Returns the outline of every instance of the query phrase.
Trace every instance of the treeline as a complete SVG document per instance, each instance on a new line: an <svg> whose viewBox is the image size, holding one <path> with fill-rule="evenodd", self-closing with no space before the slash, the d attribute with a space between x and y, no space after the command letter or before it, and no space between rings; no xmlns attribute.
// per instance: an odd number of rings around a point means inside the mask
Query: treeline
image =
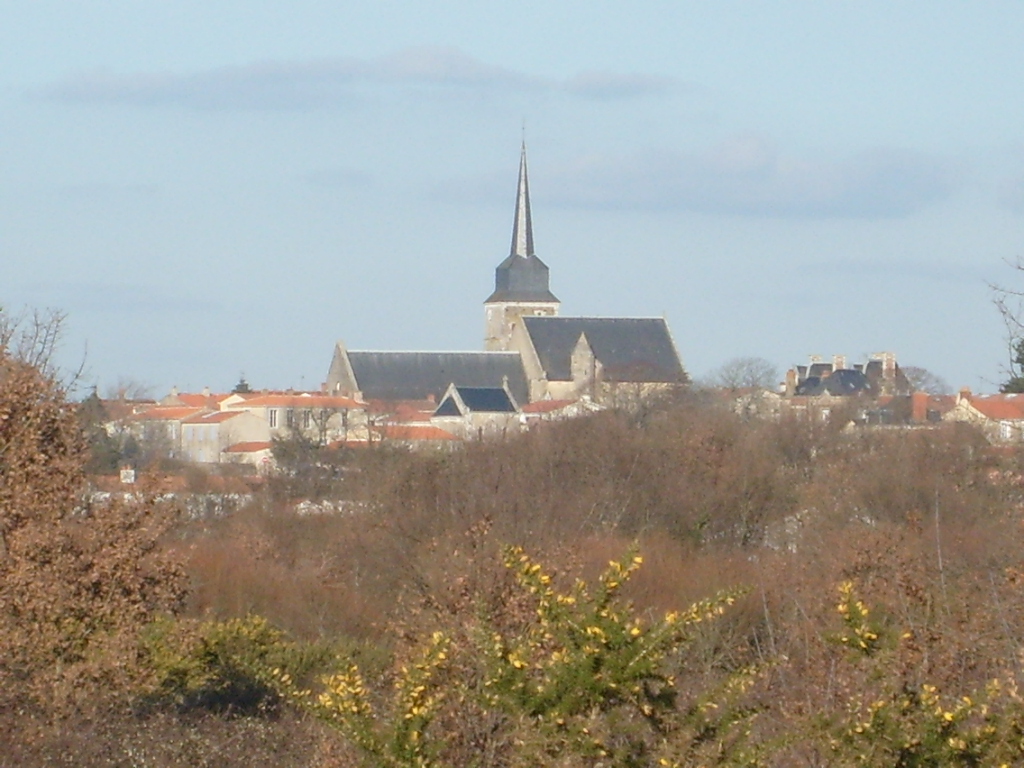
<svg viewBox="0 0 1024 768"><path fill-rule="evenodd" d="M349 453L283 445L284 469L247 508L223 520L185 520L170 504L150 499L86 508L81 503L88 454L77 416L53 378L8 354L0 360L0 750L0 765L320 765L571 766L722 765L1002 765L1024 760L1024 711L1015 684L1024 632L1020 543L1024 478L1017 451L997 452L970 428L847 430L839 423L748 421L697 391L629 412L609 412L443 453L412 453L379 446ZM332 513L298 515L297 500L334 501Z"/></svg>

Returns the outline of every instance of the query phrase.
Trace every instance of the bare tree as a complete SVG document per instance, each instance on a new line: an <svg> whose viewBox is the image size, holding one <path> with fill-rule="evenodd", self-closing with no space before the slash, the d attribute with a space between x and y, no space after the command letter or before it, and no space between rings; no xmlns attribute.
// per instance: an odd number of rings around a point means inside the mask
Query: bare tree
<svg viewBox="0 0 1024 768"><path fill-rule="evenodd" d="M726 362L719 368L711 373L706 379L709 386L732 390L747 389L767 389L774 390L778 387L779 376L777 367L767 360L759 357L737 357Z"/></svg>
<svg viewBox="0 0 1024 768"><path fill-rule="evenodd" d="M66 313L55 309L37 310L24 310L14 315L0 305L0 355L36 370L65 392L70 392L80 380L84 367L84 359L77 369L61 372L56 360L57 353L64 335L67 318Z"/></svg>
<svg viewBox="0 0 1024 768"><path fill-rule="evenodd" d="M952 390L949 384L941 377L922 367L912 366L901 366L900 370L906 378L914 392L924 392L935 395L949 394Z"/></svg>
<svg viewBox="0 0 1024 768"><path fill-rule="evenodd" d="M1001 384L1001 392L1024 393L1024 290L1012 289L1000 284L990 284L989 286L993 293L993 301L1004 323L1006 329L1007 361L1005 370L1008 379ZM1024 272L1024 258L1019 257L1013 261L1008 262L1009 266L1018 272Z"/></svg>
<svg viewBox="0 0 1024 768"><path fill-rule="evenodd" d="M113 385L104 388L104 399L111 400L131 401L138 400L153 400L154 387L129 376L119 376Z"/></svg>

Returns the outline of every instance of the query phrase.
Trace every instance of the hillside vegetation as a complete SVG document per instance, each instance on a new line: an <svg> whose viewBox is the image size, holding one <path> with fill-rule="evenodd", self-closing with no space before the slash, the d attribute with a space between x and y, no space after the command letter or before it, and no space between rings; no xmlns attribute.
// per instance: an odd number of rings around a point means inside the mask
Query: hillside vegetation
<svg viewBox="0 0 1024 768"><path fill-rule="evenodd" d="M216 520L185 520L171 503L144 497L89 507L81 505L86 453L76 418L57 384L30 364L4 356L0 366L0 765L550 766L883 766L1012 765L1024 761L1024 709L1016 687L1024 629L1021 455L995 451L968 427L847 431L830 424L745 421L696 392L634 412L605 413L446 453L411 453L379 447L348 453L321 452L294 463L239 513ZM299 499L343 501L342 512L298 515Z"/></svg>

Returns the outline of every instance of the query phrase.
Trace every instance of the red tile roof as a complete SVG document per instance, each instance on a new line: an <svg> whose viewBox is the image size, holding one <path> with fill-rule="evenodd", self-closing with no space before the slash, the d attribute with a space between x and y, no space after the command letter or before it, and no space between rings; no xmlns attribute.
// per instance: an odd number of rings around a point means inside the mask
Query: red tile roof
<svg viewBox="0 0 1024 768"><path fill-rule="evenodd" d="M193 424L221 423L230 419L243 415L244 411L217 411L213 412L201 412L187 418L182 419L182 423Z"/></svg>
<svg viewBox="0 0 1024 768"><path fill-rule="evenodd" d="M251 397L247 396L244 402L229 404L226 408L235 409L258 407L322 408L333 409L359 409L365 407L365 404L351 398L336 396L316 394L271 394L267 393Z"/></svg>
<svg viewBox="0 0 1024 768"><path fill-rule="evenodd" d="M982 397L967 397L969 404L989 419L998 420L1024 420L1024 395L993 395Z"/></svg>
<svg viewBox="0 0 1024 768"><path fill-rule="evenodd" d="M430 425L402 424L385 424L375 430L386 440L423 441L451 441L460 439L454 435L440 428Z"/></svg>
<svg viewBox="0 0 1024 768"><path fill-rule="evenodd" d="M183 420L195 415L205 413L204 409L184 406L156 406L135 415L131 418L138 421L158 421Z"/></svg>
<svg viewBox="0 0 1024 768"><path fill-rule="evenodd" d="M272 442L254 441L247 441L234 444L224 449L224 452L233 453L251 453L265 450L269 450L272 446Z"/></svg>
<svg viewBox="0 0 1024 768"><path fill-rule="evenodd" d="M378 400L368 400L367 407L372 413L389 416L392 420L401 421L412 421L429 417L436 409L438 405L434 400Z"/></svg>
<svg viewBox="0 0 1024 768"><path fill-rule="evenodd" d="M146 400L132 400L118 398L114 399L104 399L100 401L110 419L115 421L124 419L142 411L156 407L156 402L150 399Z"/></svg>

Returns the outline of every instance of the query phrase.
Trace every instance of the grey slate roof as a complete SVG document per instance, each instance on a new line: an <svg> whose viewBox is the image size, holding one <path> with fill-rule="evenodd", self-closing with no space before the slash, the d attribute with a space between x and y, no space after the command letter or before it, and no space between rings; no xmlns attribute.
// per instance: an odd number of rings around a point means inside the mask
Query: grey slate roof
<svg viewBox="0 0 1024 768"><path fill-rule="evenodd" d="M396 352L348 351L348 359L355 377L357 388L368 399L395 400L421 400L431 396L439 401L451 383L461 387L501 387L505 376L508 380L508 387L517 401L527 402L529 390L520 354L512 352Z"/></svg>
<svg viewBox="0 0 1024 768"><path fill-rule="evenodd" d="M869 392L871 388L870 382L863 372L851 369L838 369L826 377L810 376L798 384L795 391L795 395L818 396L826 394L834 396L846 396Z"/></svg>
<svg viewBox="0 0 1024 768"><path fill-rule="evenodd" d="M517 411L516 405L512 401L507 393L503 388L485 387L470 387L458 386L457 390L463 402L470 410L478 412L505 413L513 413Z"/></svg>
<svg viewBox="0 0 1024 768"><path fill-rule="evenodd" d="M549 268L536 255L524 256L512 253L495 269L495 290L488 298L485 303L508 301L535 302L559 302L549 289Z"/></svg>
<svg viewBox="0 0 1024 768"><path fill-rule="evenodd" d="M535 254L534 249L525 142L522 146L510 255L495 269L495 290L485 303L498 302L559 302L549 289L549 269Z"/></svg>
<svg viewBox="0 0 1024 768"><path fill-rule="evenodd" d="M660 318L606 318L529 316L523 318L524 326L549 380L571 380L571 355L576 344L584 333L596 358L602 364L606 380L614 382L646 382L685 383L687 377L665 321Z"/></svg>
<svg viewBox="0 0 1024 768"><path fill-rule="evenodd" d="M464 387L460 386L455 388L460 399L469 411L481 413L516 413L518 409L505 390L499 387ZM434 413L435 416L449 416L464 415L455 398L449 394Z"/></svg>

